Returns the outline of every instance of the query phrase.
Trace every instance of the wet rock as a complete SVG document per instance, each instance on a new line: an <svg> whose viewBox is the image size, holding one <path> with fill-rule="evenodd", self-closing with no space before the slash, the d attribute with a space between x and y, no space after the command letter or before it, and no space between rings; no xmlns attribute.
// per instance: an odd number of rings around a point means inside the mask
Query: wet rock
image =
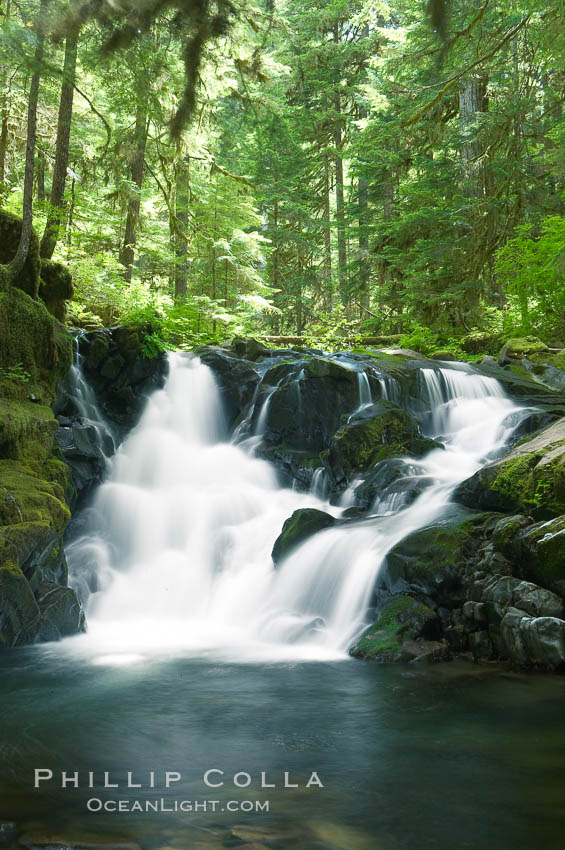
<svg viewBox="0 0 565 850"><path fill-rule="evenodd" d="M405 455L418 458L424 455L434 448L444 448L441 444L427 438L423 437L417 424L398 405L388 402L382 401L371 405L352 415L333 436L327 456L327 463L338 486L345 487L354 474L368 469L381 461Z"/></svg>
<svg viewBox="0 0 565 850"><path fill-rule="evenodd" d="M15 823L11 822L0 822L0 847L8 847L15 841L17 834L17 828Z"/></svg>
<svg viewBox="0 0 565 850"><path fill-rule="evenodd" d="M248 362L220 349L210 346L205 346L195 351L203 363L209 367L213 372L223 399L223 404L228 426L230 430L241 418L248 409L254 397L260 378L258 371Z"/></svg>
<svg viewBox="0 0 565 850"><path fill-rule="evenodd" d="M314 452L320 452L329 447L331 439L341 422L341 417L354 411L359 403L359 391L357 374L353 370L327 358L317 357L307 357L294 366L282 380L275 370L265 373L264 382L276 388L272 395L267 413L264 438L267 443L274 445L286 444L290 449Z"/></svg>
<svg viewBox="0 0 565 850"><path fill-rule="evenodd" d="M460 607L465 599L465 579L468 567L476 550L476 537L488 516L459 510L454 507L450 513L436 523L411 533L390 551L377 582L377 589L382 588L392 592L407 592L422 593L437 605L451 609Z"/></svg>
<svg viewBox="0 0 565 850"><path fill-rule="evenodd" d="M274 563L277 567L293 550L311 536L318 532L334 525L335 521L334 517L322 511L315 509L300 509L295 511L290 518L285 521L281 532L274 544L271 555Z"/></svg>
<svg viewBox="0 0 565 850"><path fill-rule="evenodd" d="M565 600L565 516L561 516L551 520L534 524L521 531L515 540L515 545L519 553L519 562L521 570L533 580L553 589Z"/></svg>
<svg viewBox="0 0 565 850"><path fill-rule="evenodd" d="M61 586L45 581L39 588L36 594L41 618L38 639L44 641L55 641L67 636L86 631L85 617L83 608L74 590L68 587Z"/></svg>
<svg viewBox="0 0 565 850"><path fill-rule="evenodd" d="M526 512L538 519L554 517L565 514L565 418L562 418L539 434L516 447L501 459L484 467L460 485L454 493L455 500L469 507L498 511Z"/></svg>
<svg viewBox="0 0 565 850"><path fill-rule="evenodd" d="M350 650L350 654L354 657L382 662L408 661L433 652L440 648L436 645L432 648L428 640L440 634L440 625L437 615L430 607L407 595L399 594L385 603L376 622L366 630L356 644ZM427 646L418 639L428 642ZM442 650L447 648L442 644Z"/></svg>

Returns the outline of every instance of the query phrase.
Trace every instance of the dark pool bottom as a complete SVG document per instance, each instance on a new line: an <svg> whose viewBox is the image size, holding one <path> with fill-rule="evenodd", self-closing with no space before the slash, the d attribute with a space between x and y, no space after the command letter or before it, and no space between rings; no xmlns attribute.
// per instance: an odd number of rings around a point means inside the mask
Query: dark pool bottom
<svg viewBox="0 0 565 850"><path fill-rule="evenodd" d="M565 678L521 676L466 664L430 668L373 666L354 662L241 665L183 658L150 661L119 667L78 663L53 647L9 651L0 657L0 821L14 821L30 846L47 835L79 845L87 832L110 842L127 837L145 848L219 848L223 847L370 850L458 850L464 848L557 850L564 846L565 786ZM79 788L60 789L62 771L79 774ZM34 770L53 771L53 778L34 789ZM237 773L250 774L250 787L237 789L231 780ZM269 811L241 812L243 804L268 803ZM202 776L213 768L209 781L227 783L221 788L206 787ZM198 811L173 811L184 802L201 804ZM314 771L325 787L304 787ZM165 787L165 772L182 774L179 780ZM118 808L121 800L123 812L88 811L88 807ZM119 788L102 788L105 773ZM261 789L262 774L278 787ZM284 774L299 788L283 788ZM131 782L144 787L127 788L128 770ZM93 772L95 788L89 788L89 772ZM150 803L148 814L134 811Z"/></svg>

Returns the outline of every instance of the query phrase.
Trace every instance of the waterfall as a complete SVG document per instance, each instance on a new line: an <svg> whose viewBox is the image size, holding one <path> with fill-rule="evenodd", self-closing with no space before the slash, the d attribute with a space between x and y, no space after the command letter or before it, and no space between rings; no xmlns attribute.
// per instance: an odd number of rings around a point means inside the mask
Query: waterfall
<svg viewBox="0 0 565 850"><path fill-rule="evenodd" d="M457 484L475 472L487 456L504 448L513 427L510 414L518 410L495 382L470 372L421 370L430 406L429 434L442 437L445 449L436 449L406 468L428 484L420 496L396 513L393 500L378 516L329 528L306 541L275 570L269 554L285 520L298 508L315 507L339 516L344 508L328 505L321 472L309 494L279 487L274 467L229 440L218 390L210 369L188 354L171 354L167 385L151 396L140 422L113 457L107 480L100 486L90 513L88 532L68 550L71 581L88 601L89 635L70 640L110 652L177 651L216 653L222 657L316 658L343 657L363 626L374 583L387 552L406 535L438 518Z"/></svg>
<svg viewBox="0 0 565 850"><path fill-rule="evenodd" d="M74 341L74 353L73 362L68 377L68 390L79 417L83 424L91 429L95 437L94 442L98 449L100 456L106 460L114 452L115 444L115 437L100 411L94 392L84 375L82 365L83 357L80 353L80 339L84 332L79 332Z"/></svg>

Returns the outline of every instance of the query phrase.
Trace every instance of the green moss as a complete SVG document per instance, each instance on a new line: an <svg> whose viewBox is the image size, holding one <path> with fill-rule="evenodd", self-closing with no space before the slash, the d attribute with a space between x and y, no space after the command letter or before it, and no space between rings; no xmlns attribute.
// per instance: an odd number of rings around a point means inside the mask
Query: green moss
<svg viewBox="0 0 565 850"><path fill-rule="evenodd" d="M57 429L57 423L50 408L46 406L25 401L5 400L0 400L0 456L9 459L26 459L45 460L52 452L54 434Z"/></svg>
<svg viewBox="0 0 565 850"><path fill-rule="evenodd" d="M382 460L405 455L421 456L433 448L441 446L433 441L421 436L417 426L401 408L389 402L379 402L370 408L371 415L364 415L340 428L335 434L330 451L332 458L338 462L346 475L369 468Z"/></svg>
<svg viewBox="0 0 565 850"><path fill-rule="evenodd" d="M41 277L39 293L49 312L61 322L65 321L66 308L64 303L73 296L73 285L71 272L64 264L48 260L41 260Z"/></svg>
<svg viewBox="0 0 565 850"><path fill-rule="evenodd" d="M0 460L0 527L22 523L45 523L49 526L62 531L71 516L64 499L64 488L58 483L40 478L35 474L33 469L18 461Z"/></svg>
<svg viewBox="0 0 565 850"><path fill-rule="evenodd" d="M39 242L36 232L32 230L27 258L23 268L13 285L24 291L34 299L38 297L40 264L39 249ZM5 211L0 211L0 264L7 265L15 256L21 236L22 221L19 217Z"/></svg>
<svg viewBox="0 0 565 850"><path fill-rule="evenodd" d="M497 473L490 485L491 489L501 494L517 507L521 506L538 519L554 517L565 513L565 455L558 452L554 460L546 461L549 452L560 446L550 446L541 451L508 460L497 467Z"/></svg>
<svg viewBox="0 0 565 850"><path fill-rule="evenodd" d="M385 604L377 621L367 629L357 643L351 650L352 655L370 660L394 660L401 654L403 641L417 639L425 629L427 624L436 621L436 615L429 607L406 595L398 595Z"/></svg>
<svg viewBox="0 0 565 850"><path fill-rule="evenodd" d="M503 349L504 354L510 357L520 358L525 356L529 356L536 353L549 351L547 345L537 338L531 336L522 338L514 338L507 340Z"/></svg>
<svg viewBox="0 0 565 850"><path fill-rule="evenodd" d="M18 365L30 375L29 383L18 385L14 382L8 393L8 397L25 399L33 395L48 404L54 400L57 381L66 374L72 363L72 342L48 311L43 303L34 301L28 295L12 286L0 299L0 368L12 368Z"/></svg>

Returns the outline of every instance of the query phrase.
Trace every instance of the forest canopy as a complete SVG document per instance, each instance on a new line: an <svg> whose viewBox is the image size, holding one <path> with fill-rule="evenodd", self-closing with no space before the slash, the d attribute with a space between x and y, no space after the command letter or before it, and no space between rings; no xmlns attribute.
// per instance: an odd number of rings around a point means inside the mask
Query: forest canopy
<svg viewBox="0 0 565 850"><path fill-rule="evenodd" d="M405 346L458 351L461 339L475 338L477 352L506 337L532 335L562 346L565 334L564 99L565 35L561 2L473 0L455 3L378 0L263 0L169 0L66 2L59 0L5 0L0 5L0 188L2 208L23 218L22 238L6 275L15 280L33 243L32 222L44 262L54 259L71 267L75 293L66 318L71 325L151 322L153 346L190 346L243 333L294 336L327 346L395 335Z"/></svg>

